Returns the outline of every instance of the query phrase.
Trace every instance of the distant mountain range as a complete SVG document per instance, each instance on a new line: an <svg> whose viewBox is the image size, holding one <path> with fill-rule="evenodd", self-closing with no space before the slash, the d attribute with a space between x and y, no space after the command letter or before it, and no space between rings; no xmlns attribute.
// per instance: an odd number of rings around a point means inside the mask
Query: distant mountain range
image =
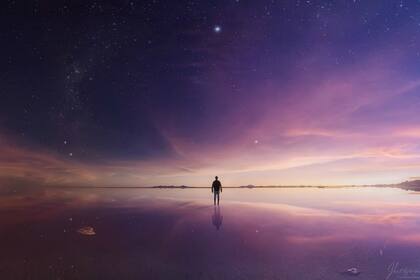
<svg viewBox="0 0 420 280"><path fill-rule="evenodd" d="M416 190L420 190L420 180L409 180L411 181L406 181L399 184L396 185L404 189Z"/></svg>
<svg viewBox="0 0 420 280"><path fill-rule="evenodd" d="M163 185L158 185L160 186L154 186L150 188L166 189L173 189L171 188L178 189L193 188L195 187L185 186L186 185L177 186L171 185L167 186Z"/></svg>
<svg viewBox="0 0 420 280"><path fill-rule="evenodd" d="M420 180L410 180L401 183L395 184L387 184L365 185L341 185L333 186L311 185L274 185L258 186L250 184L251 185L237 186L228 186L223 188L243 188L247 189L262 188L329 188L352 187L398 187L403 189L412 190L416 190L420 191ZM162 189L176 189L197 188L209 188L211 187L197 187L182 185L178 186L174 185L161 185L157 186L153 186L149 188Z"/></svg>

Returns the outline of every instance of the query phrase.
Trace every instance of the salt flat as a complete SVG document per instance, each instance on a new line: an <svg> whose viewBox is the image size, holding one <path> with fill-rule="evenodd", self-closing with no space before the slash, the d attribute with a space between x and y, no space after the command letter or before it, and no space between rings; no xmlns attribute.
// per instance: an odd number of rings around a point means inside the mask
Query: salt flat
<svg viewBox="0 0 420 280"><path fill-rule="evenodd" d="M5 192L0 199L0 273L4 279L348 279L347 269L354 268L359 272L355 279L398 279L402 277L420 277L420 201L420 197L412 192L395 188L318 188L270 189L225 189L222 194L221 206L213 206L210 190L204 189L56 189L44 188Z"/></svg>

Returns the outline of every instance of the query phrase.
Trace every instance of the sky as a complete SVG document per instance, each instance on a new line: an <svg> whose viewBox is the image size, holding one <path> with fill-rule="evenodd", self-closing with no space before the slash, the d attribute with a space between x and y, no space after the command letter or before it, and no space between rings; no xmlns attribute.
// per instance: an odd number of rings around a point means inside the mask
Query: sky
<svg viewBox="0 0 420 280"><path fill-rule="evenodd" d="M420 175L420 3L416 1L257 1L235 0L213 1L75 1L40 0L27 4L7 0L1 3L0 45L0 185L107 186L142 186L167 185L209 186L214 176L219 175L224 185L316 185L397 183Z"/></svg>

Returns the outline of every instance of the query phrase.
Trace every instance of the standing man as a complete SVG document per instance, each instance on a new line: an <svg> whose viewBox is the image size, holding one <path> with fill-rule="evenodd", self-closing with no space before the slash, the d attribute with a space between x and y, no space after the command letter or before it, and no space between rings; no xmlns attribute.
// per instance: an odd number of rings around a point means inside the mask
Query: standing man
<svg viewBox="0 0 420 280"><path fill-rule="evenodd" d="M211 189L213 194L214 194L214 205L216 205L216 195L217 197L217 205L219 205L220 196L220 192L222 192L222 187L221 183L218 179L218 176L216 176L214 181L213 181Z"/></svg>

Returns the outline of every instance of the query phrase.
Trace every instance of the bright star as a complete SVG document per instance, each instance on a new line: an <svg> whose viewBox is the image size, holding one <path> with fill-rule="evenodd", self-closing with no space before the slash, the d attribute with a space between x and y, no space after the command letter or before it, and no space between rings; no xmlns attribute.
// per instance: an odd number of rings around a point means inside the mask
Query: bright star
<svg viewBox="0 0 420 280"><path fill-rule="evenodd" d="M213 28L214 32L219 33L221 32L221 26L218 25L214 26L214 30Z"/></svg>

